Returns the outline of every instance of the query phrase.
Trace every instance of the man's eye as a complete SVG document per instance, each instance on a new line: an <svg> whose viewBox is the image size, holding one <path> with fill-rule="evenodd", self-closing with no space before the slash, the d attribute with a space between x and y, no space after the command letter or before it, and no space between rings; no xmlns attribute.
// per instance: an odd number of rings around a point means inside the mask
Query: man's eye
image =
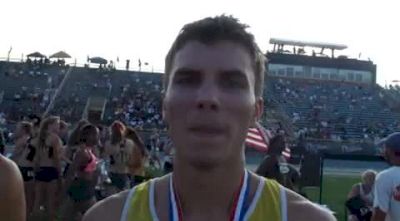
<svg viewBox="0 0 400 221"><path fill-rule="evenodd" d="M177 84L194 84L198 82L198 79L197 79L193 77L186 76L184 77L180 77L176 78L174 82Z"/></svg>
<svg viewBox="0 0 400 221"><path fill-rule="evenodd" d="M247 87L247 86L246 82L245 82L240 79L231 78L227 78L222 81L223 86L230 88L238 88L243 89Z"/></svg>

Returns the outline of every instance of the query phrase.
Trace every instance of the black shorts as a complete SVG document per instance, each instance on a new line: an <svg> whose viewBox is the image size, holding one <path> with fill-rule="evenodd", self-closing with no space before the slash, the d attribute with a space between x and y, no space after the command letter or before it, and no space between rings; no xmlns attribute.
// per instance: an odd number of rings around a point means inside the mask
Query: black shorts
<svg viewBox="0 0 400 221"><path fill-rule="evenodd" d="M25 182L28 182L34 179L35 175L33 168L34 167L19 167L19 169L23 178L24 183Z"/></svg>
<svg viewBox="0 0 400 221"><path fill-rule="evenodd" d="M35 174L35 179L36 181L45 182L50 182L59 178L59 173L57 169L58 168L52 167L41 167L40 166L39 171L38 170Z"/></svg>
<svg viewBox="0 0 400 221"><path fill-rule="evenodd" d="M113 186L117 187L120 190L124 190L127 186L129 179L128 174L113 173L111 172L110 171L109 176L110 178Z"/></svg>

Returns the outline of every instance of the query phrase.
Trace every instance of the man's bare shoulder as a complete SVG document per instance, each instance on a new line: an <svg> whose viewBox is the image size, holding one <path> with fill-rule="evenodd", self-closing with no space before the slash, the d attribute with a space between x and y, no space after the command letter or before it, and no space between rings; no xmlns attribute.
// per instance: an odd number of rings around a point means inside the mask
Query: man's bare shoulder
<svg viewBox="0 0 400 221"><path fill-rule="evenodd" d="M129 193L129 189L120 193L111 196L98 202L88 210L85 214L83 218L83 221L95 221L120 220L124 204Z"/></svg>
<svg viewBox="0 0 400 221"><path fill-rule="evenodd" d="M0 187L1 185L8 186L13 186L17 183L22 183L22 179L20 175L19 170L15 163L12 161L1 155L0 156L0 173L2 176L3 177L7 177L7 179L0 179L4 182L0 182Z"/></svg>
<svg viewBox="0 0 400 221"><path fill-rule="evenodd" d="M8 159L0 155L0 214L1 220L25 220L25 201L23 185L23 180L18 168L15 163Z"/></svg>
<svg viewBox="0 0 400 221"><path fill-rule="evenodd" d="M336 221L336 219L333 215L332 212L308 200L296 193L290 190L286 189L288 210L288 220L291 221Z"/></svg>

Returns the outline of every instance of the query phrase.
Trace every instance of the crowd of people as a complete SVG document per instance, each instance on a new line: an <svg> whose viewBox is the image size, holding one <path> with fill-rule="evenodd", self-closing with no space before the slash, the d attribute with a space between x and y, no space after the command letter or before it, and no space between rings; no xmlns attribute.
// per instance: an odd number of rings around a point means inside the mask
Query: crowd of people
<svg viewBox="0 0 400 221"><path fill-rule="evenodd" d="M22 117L31 114L36 114L44 112L50 103L51 99L64 76L66 72L65 67L61 67L57 65L47 64L36 60L32 61L29 58L25 63L5 62L0 62L0 74L1 78L0 85L0 104L2 104L0 110L1 115L4 115L4 124L11 124L22 119Z"/></svg>
<svg viewBox="0 0 400 221"><path fill-rule="evenodd" d="M140 78L134 78L136 85L128 85L128 84L121 86L119 94L115 94L111 99L109 107L111 113L108 117L110 119L119 119L131 126L143 129L162 128L164 127L160 113L160 91L161 93L160 84L152 81L140 82ZM140 87L139 84L145 84Z"/></svg>
<svg viewBox="0 0 400 221"><path fill-rule="evenodd" d="M15 146L10 157L18 167L23 178L26 202L26 214L29 220L33 219L41 214L46 214L50 220L55 220L56 214L63 220L81 220L83 214L98 200L135 186L148 179L144 166L149 165L150 153L143 141L134 128L128 127L119 121L115 121L108 127L99 127L84 120L79 121L73 128L58 117L50 116L40 122L36 119L29 121L22 121L17 124L13 138ZM107 173L105 179L101 174Z"/></svg>
<svg viewBox="0 0 400 221"><path fill-rule="evenodd" d="M283 108L291 119L297 133L297 137L303 136L304 137L338 141L349 140L362 140L375 142L390 133L399 129L400 124L397 119L397 115L393 113L385 102L386 97L383 88L364 85L358 85L340 82L290 79L272 78L267 87L269 86L267 93L275 99Z"/></svg>

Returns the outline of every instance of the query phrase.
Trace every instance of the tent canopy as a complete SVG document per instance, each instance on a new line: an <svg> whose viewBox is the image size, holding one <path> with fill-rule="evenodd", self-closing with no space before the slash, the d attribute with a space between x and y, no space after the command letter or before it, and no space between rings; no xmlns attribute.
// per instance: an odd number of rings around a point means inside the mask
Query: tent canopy
<svg viewBox="0 0 400 221"><path fill-rule="evenodd" d="M71 58L71 56L65 52L64 51L60 51L50 56L50 58Z"/></svg>
<svg viewBox="0 0 400 221"><path fill-rule="evenodd" d="M47 57L45 55L41 54L41 53L36 51L36 52L31 53L27 55L27 57L42 58Z"/></svg>
<svg viewBox="0 0 400 221"><path fill-rule="evenodd" d="M89 60L91 63L102 64L107 64L108 62L107 60L101 57L91 57L93 58L89 58Z"/></svg>

